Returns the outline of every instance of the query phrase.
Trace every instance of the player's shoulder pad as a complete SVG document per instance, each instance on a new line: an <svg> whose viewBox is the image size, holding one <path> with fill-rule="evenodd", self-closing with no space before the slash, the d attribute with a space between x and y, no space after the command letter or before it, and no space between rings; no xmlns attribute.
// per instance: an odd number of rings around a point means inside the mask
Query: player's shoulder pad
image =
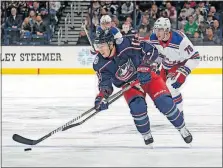
<svg viewBox="0 0 223 168"><path fill-rule="evenodd" d="M154 44L153 46L153 43L151 41L147 40L141 40L140 43L140 47L143 49L147 48L147 50L151 49L156 48Z"/></svg>
<svg viewBox="0 0 223 168"><path fill-rule="evenodd" d="M174 31L172 31L172 38L170 42L171 43L176 45L180 45L180 44L185 37L185 35L181 32L178 30Z"/></svg>
<svg viewBox="0 0 223 168"><path fill-rule="evenodd" d="M140 42L136 39L133 37L123 37L116 40L116 48L118 53L119 53L124 50L130 50L139 49L140 47Z"/></svg>
<svg viewBox="0 0 223 168"><path fill-rule="evenodd" d="M108 60L103 58L103 57L100 53L96 53L98 54L96 55L94 60L93 63L93 69L96 71L100 71L98 70L102 69L102 67L106 64L108 64L106 63L110 61Z"/></svg>
<svg viewBox="0 0 223 168"><path fill-rule="evenodd" d="M131 41L127 38L125 37L120 38L116 39L116 47L117 51L121 51L125 49L125 48L130 46L131 45Z"/></svg>

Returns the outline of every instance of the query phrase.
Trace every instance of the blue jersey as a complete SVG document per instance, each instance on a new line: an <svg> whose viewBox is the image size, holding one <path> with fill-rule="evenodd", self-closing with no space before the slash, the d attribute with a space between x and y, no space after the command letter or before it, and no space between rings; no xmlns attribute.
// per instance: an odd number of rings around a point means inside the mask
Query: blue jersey
<svg viewBox="0 0 223 168"><path fill-rule="evenodd" d="M112 89L113 91L112 85L113 83L116 87L120 87L122 86L126 83L136 79L137 77L137 67L145 61L143 60L147 60L154 61L158 56L158 52L156 48L152 45L145 41L138 42L132 40L131 38L123 37L121 42L118 44L116 44L116 55L110 58L104 58L99 52L96 56L93 65L93 67L97 74L99 81L99 90L104 87L108 87Z"/></svg>

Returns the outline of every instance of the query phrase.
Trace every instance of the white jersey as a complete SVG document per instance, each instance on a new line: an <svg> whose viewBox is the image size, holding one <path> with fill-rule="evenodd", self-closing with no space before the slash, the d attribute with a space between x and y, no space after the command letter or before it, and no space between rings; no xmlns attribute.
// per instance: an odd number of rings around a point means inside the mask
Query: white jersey
<svg viewBox="0 0 223 168"><path fill-rule="evenodd" d="M153 34L150 36L150 40L149 42L155 46L158 50L161 55L163 55L162 63L164 69L169 69L176 65L180 63L185 63L184 65L188 67L191 70L195 68L198 65L200 58L198 51L195 48L191 42L186 36L186 35L179 31L171 31L171 35L169 41L168 39L167 43L163 43L163 42L158 40L155 34Z"/></svg>

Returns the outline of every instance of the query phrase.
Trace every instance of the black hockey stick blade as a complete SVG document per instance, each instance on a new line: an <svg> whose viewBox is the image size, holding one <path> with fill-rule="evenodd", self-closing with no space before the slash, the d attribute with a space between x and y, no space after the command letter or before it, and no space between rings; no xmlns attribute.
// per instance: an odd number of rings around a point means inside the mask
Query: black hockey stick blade
<svg viewBox="0 0 223 168"><path fill-rule="evenodd" d="M13 138L14 141L24 144L31 145L35 145L36 141L37 140L33 140L25 138L17 134L14 134L12 138Z"/></svg>

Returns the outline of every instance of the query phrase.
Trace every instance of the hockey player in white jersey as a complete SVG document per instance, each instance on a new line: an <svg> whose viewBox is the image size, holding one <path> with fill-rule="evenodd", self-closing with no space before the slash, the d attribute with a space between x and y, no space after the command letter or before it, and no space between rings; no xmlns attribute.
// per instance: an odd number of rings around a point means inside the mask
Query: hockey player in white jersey
<svg viewBox="0 0 223 168"><path fill-rule="evenodd" d="M159 52L163 57L162 61L160 74L167 85L172 95L174 101L177 105L178 109L183 113L183 101L182 96L180 92L180 89L184 83L187 77L191 72L195 68L196 68L199 63L200 57L198 51L194 47L190 40L186 36L186 35L179 31L171 31L171 24L169 19L161 17L155 22L154 27L154 31L150 38L151 43L156 46Z"/></svg>

